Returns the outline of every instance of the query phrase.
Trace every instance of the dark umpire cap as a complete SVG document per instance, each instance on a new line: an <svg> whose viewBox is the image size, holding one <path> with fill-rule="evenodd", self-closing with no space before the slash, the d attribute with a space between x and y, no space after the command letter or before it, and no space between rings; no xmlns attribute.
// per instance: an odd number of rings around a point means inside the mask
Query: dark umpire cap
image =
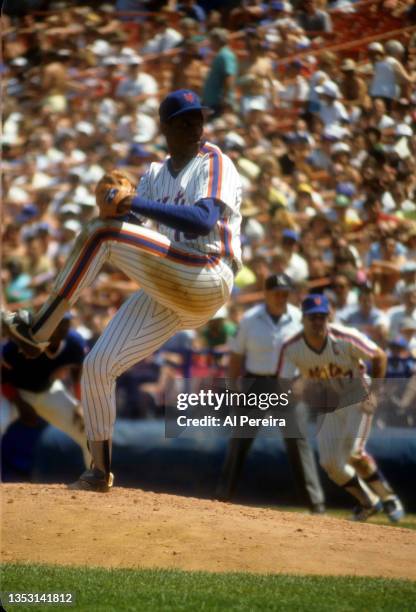
<svg viewBox="0 0 416 612"><path fill-rule="evenodd" d="M303 300L302 305L302 311L304 315L317 314L329 314L330 309L329 304L329 300L325 295L317 294L310 294Z"/></svg>
<svg viewBox="0 0 416 612"><path fill-rule="evenodd" d="M268 277L265 282L265 290L273 290L277 289L284 290L289 290L293 289L293 284L292 280L288 275L284 273L274 274Z"/></svg>
<svg viewBox="0 0 416 612"><path fill-rule="evenodd" d="M202 105L199 96L193 91L185 89L181 89L170 93L166 97L161 103L159 109L159 115L161 122L166 122L175 117L187 112L198 110L201 111L208 110L208 107Z"/></svg>

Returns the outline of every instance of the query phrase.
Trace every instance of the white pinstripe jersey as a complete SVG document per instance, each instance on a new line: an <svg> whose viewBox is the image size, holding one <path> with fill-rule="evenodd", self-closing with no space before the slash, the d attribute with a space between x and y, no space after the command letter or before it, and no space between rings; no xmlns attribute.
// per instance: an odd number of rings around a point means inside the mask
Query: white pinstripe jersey
<svg viewBox="0 0 416 612"><path fill-rule="evenodd" d="M318 352L309 346L306 342L302 330L296 334L287 339L282 348L278 369L279 376L283 378L293 378L294 367L298 368L302 376L311 379L332 379L336 378L353 379L362 378L365 370L363 361L374 357L378 349L377 345L360 332L353 328L331 323L328 327L328 334L326 342L322 350Z"/></svg>
<svg viewBox="0 0 416 612"><path fill-rule="evenodd" d="M241 179L231 159L223 153L217 146L206 142L201 148L197 156L192 159L180 172L175 174L172 170L169 157L162 163L152 163L148 171L142 178L139 184L137 194L144 198L155 201L175 204L179 206L191 206L202 198L213 198L220 201L226 205L219 220L213 230L206 236L199 237L181 232L160 224L157 230L173 241L180 242L204 253L211 254L220 254L241 266L241 254L240 235L241 215L240 211L241 199Z"/></svg>

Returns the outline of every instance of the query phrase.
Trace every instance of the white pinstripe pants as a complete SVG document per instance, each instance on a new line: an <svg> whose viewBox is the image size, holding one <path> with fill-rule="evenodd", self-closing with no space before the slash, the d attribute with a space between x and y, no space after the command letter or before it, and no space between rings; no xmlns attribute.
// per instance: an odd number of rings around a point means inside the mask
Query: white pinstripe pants
<svg viewBox="0 0 416 612"><path fill-rule="evenodd" d="M35 319L34 335L39 340L48 338L68 307L74 304L83 290L92 284L105 263L112 264L138 283L142 289L129 297L116 314L84 361L81 387L87 437L94 442L111 438L116 415L115 396L115 379L133 365L151 354L178 330L198 327L207 321L228 299L232 287L233 275L229 267L219 259L171 242L163 235L143 227L114 220L95 220L81 233L67 262L57 279L53 294Z"/></svg>
<svg viewBox="0 0 416 612"><path fill-rule="evenodd" d="M347 483L356 474L355 469L349 464L352 453L364 452L366 442L369 436L371 429L372 416L363 413L360 404L355 404L348 407L342 408L323 416L317 436L320 464L332 480L341 486Z"/></svg>

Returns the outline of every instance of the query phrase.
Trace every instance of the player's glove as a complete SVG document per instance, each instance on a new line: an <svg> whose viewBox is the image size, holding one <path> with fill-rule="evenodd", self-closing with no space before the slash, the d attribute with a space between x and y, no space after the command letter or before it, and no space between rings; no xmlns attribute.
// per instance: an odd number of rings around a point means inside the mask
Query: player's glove
<svg viewBox="0 0 416 612"><path fill-rule="evenodd" d="M303 399L309 406L312 412L319 414L331 413L340 407L340 395L333 387L330 381L322 380L313 380L308 382L304 390Z"/></svg>
<svg viewBox="0 0 416 612"><path fill-rule="evenodd" d="M104 175L97 183L95 191L96 203L99 210L99 216L104 219L109 218L113 218L125 215L129 212L130 205L126 198L135 194L136 186L131 178L126 172L115 170Z"/></svg>

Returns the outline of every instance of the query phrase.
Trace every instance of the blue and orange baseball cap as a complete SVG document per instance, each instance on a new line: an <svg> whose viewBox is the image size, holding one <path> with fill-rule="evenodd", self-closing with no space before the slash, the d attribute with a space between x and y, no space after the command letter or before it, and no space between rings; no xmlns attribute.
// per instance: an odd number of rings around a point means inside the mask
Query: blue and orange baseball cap
<svg viewBox="0 0 416 612"><path fill-rule="evenodd" d="M330 310L329 300L325 295L317 294L310 294L302 301L302 311L304 315L317 314L329 314Z"/></svg>
<svg viewBox="0 0 416 612"><path fill-rule="evenodd" d="M161 122L165 123L175 117L187 112L198 110L201 111L208 110L208 107L202 105L199 96L193 91L186 89L181 89L169 93L161 103L159 109L159 115Z"/></svg>

